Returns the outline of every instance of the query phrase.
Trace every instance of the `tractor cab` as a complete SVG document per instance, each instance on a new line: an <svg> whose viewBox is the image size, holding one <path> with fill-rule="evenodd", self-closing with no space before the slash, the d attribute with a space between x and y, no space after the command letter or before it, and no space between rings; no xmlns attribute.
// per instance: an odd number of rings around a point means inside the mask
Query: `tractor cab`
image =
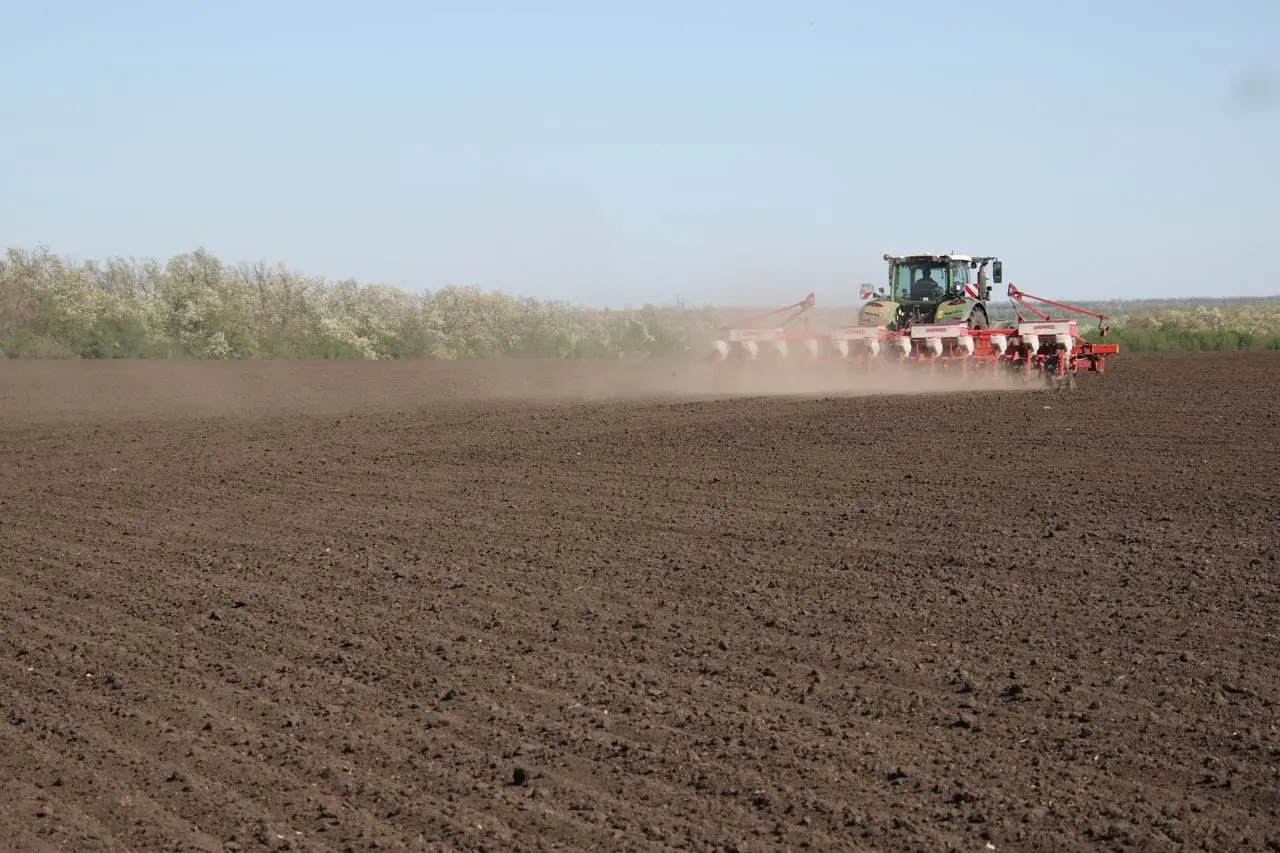
<svg viewBox="0 0 1280 853"><path fill-rule="evenodd" d="M1001 262L994 258L951 254L922 254L899 256L884 254L884 259L889 265L887 286L877 290L868 285L863 285L862 298L872 300L862 307L859 325L883 325L897 330L911 324L953 321L968 321L972 327L985 328L987 318L985 304L990 294L990 284L987 280L987 265L994 261L994 281L1000 284L1002 273Z"/></svg>

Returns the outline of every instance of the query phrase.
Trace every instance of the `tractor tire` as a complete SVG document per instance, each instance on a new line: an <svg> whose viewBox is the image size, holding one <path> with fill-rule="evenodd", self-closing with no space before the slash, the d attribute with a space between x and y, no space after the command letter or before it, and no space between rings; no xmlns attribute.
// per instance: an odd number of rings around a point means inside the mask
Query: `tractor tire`
<svg viewBox="0 0 1280 853"><path fill-rule="evenodd" d="M987 318L981 311L974 311L970 316L968 323L970 331L979 330L987 329Z"/></svg>

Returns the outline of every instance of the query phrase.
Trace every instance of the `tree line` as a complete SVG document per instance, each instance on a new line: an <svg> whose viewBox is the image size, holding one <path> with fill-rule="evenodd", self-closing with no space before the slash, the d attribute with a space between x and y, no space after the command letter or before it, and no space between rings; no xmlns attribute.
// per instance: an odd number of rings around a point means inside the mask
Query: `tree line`
<svg viewBox="0 0 1280 853"><path fill-rule="evenodd" d="M459 285L421 293L385 284L362 284L352 280L333 281L301 275L280 264L225 264L202 248L161 261L118 259L72 263L41 247L33 251L10 249L0 258L0 355L13 358L358 359L449 359L495 357L594 358L682 356L703 353L724 324L751 313L753 309L648 305L628 310L592 309L562 301L521 298ZM1178 307L1124 302L1121 315L1113 315L1113 338L1132 350L1280 348L1280 300L1238 300ZM853 321L854 308L818 308L811 315L815 329ZM993 305L993 320L1007 319L1008 306Z"/></svg>

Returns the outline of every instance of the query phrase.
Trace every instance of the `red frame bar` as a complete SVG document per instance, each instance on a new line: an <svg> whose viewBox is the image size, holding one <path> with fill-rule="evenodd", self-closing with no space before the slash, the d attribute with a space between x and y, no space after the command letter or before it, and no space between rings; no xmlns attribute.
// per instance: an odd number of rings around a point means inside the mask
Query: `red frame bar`
<svg viewBox="0 0 1280 853"><path fill-rule="evenodd" d="M729 331L735 329L749 328L753 324L766 318L789 311L793 312L779 322L779 326L785 326L793 320L807 312L812 308L815 302L815 295L812 291L806 298L796 303L768 311L746 318L738 323L721 327L722 331ZM804 320L804 327L807 333L809 327L809 320L806 316Z"/></svg>
<svg viewBox="0 0 1280 853"><path fill-rule="evenodd" d="M1103 337L1109 332L1109 317L1069 304L1022 292L1011 282L1008 287L1008 295L1015 308L1019 321L1024 321L1020 308L1025 308L1045 320L1051 320L1050 315L1025 302L1028 298L1059 308L1092 317L1100 321L1100 327Z"/></svg>

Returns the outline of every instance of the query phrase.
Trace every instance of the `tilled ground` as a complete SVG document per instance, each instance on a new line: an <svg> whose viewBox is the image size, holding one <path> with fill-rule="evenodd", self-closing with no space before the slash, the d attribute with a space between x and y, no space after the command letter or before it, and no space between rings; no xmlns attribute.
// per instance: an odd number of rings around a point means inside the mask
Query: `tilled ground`
<svg viewBox="0 0 1280 853"><path fill-rule="evenodd" d="M847 850L1280 849L1280 454L1280 354L1118 357L1074 393L1007 391L920 396L607 401L503 400L504 391L557 386L529 366L0 364L0 833L5 849L142 850L552 849ZM580 367L544 365L582 392Z"/></svg>

